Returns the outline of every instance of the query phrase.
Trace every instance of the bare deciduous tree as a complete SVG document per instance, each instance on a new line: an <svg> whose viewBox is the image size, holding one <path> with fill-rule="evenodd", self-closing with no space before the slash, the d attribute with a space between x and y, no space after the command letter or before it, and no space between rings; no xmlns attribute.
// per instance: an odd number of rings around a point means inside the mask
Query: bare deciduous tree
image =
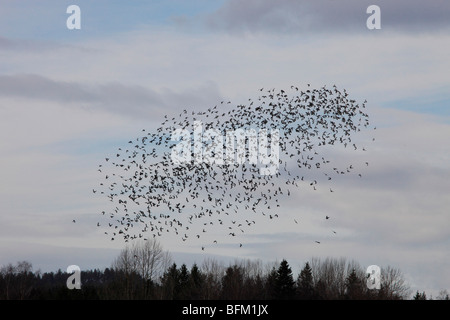
<svg viewBox="0 0 450 320"><path fill-rule="evenodd" d="M440 290L440 291L437 297L436 296L436 300L450 300L450 296L447 290L443 289L445 290Z"/></svg>
<svg viewBox="0 0 450 320"><path fill-rule="evenodd" d="M329 299L337 299L344 294L346 286L346 278L354 266L347 265L346 258L335 259L337 258L326 257L324 261L319 258L311 258L311 265L313 276L315 286L319 287L321 292L317 292L324 298Z"/></svg>
<svg viewBox="0 0 450 320"><path fill-rule="evenodd" d="M125 247L114 261L112 267L114 270L123 272L125 279L125 294L128 299L135 295L136 291L134 284L134 279L138 276L144 281L143 290L144 291L143 296L147 297L148 288L151 283L156 283L170 264L172 259L170 254L168 251L164 251L161 244L156 239L152 239L148 240L132 242L134 243Z"/></svg>
<svg viewBox="0 0 450 320"><path fill-rule="evenodd" d="M410 288L407 284L402 273L399 269L389 266L385 268L381 268L381 286L382 294L384 299L406 299L410 296L411 292Z"/></svg>
<svg viewBox="0 0 450 320"><path fill-rule="evenodd" d="M162 245L157 241L153 239L150 240L134 242L130 245L124 248L113 263L113 268L127 273L134 272L141 276L144 280L158 281L159 278L171 263L171 256L169 252L163 250Z"/></svg>
<svg viewBox="0 0 450 320"><path fill-rule="evenodd" d="M32 264L27 261L19 261L14 265L10 263L0 268L0 274L4 280L4 297L6 300L13 299L17 299L22 300L28 298L33 288L35 278L32 269Z"/></svg>
<svg viewBox="0 0 450 320"><path fill-rule="evenodd" d="M9 300L11 296L11 283L14 278L15 271L15 267L10 263L7 264L0 269L0 274L1 274L5 284L5 291L4 295L6 300Z"/></svg>

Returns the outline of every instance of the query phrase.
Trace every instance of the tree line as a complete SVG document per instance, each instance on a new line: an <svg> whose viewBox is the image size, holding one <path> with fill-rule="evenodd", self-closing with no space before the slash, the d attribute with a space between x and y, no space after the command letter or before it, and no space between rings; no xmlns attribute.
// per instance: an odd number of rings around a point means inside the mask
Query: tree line
<svg viewBox="0 0 450 320"><path fill-rule="evenodd" d="M280 263L264 263L259 260L237 260L227 265L213 258L206 258L200 266L195 263L188 268L186 264L177 265L173 262L169 252L163 250L156 240L142 242L137 242L123 249L113 262L110 268L81 271L81 290L68 290L67 281L71 275L63 271L47 272L33 271L31 263L24 261L19 262L14 265L10 263L0 268L0 299L46 299L59 300L77 299L102 300L128 299L175 300L214 300L221 299L248 300L307 299L311 300L366 299L391 300L410 299L411 290L400 270L389 266L381 269L381 278L380 289L367 289L365 271L356 261L348 261L344 258L314 258L304 264L295 276L287 260L283 259ZM426 300L426 294L417 292L413 299ZM441 298L449 298L445 290Z"/></svg>

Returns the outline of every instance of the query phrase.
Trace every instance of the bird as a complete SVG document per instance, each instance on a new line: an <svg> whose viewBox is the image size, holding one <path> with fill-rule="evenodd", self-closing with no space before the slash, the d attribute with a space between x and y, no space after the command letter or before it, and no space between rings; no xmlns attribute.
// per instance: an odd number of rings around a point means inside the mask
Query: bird
<svg viewBox="0 0 450 320"><path fill-rule="evenodd" d="M360 130L369 126L369 117L364 109L367 101L361 104L350 98L348 92L336 86L313 88L309 82L305 89L293 84L289 89L266 89L260 86L257 99L248 99L248 103L235 105L227 98L204 110L184 110L177 115L164 115L159 127L155 130L142 129L139 136L125 139L126 143L102 157L100 183L92 189L94 193L104 196L109 209L103 208L101 214L110 221L101 225L118 233L114 238L121 238L126 242L150 236L159 237L169 232L187 244L194 239L203 239L192 225L203 223L202 232L207 234L212 227L216 235L220 227L224 236L238 237L248 228L256 227L258 220L248 218L251 213L272 222L283 213L277 212L285 198L298 194L292 188L310 187L318 191L324 172L327 180L333 183L340 175L352 172L352 164L339 164L322 151L322 147L333 147L339 144L353 146L348 152L357 152L361 150L354 137ZM226 136L232 132L237 146L239 129L250 131L255 128L266 128L267 140L271 141L276 135L273 128L279 128L278 144L279 156L274 174L261 174L259 163L250 161L252 152L259 157L258 144L246 143L244 161L219 164L203 161L209 151L226 150ZM222 135L223 144L212 139L206 143L202 140L202 162L193 148L185 155L190 155L190 161L175 162L172 157L176 145L172 139L173 130L182 129L194 134L197 130L206 131L215 128L218 136ZM240 154L235 150L236 157Z"/></svg>

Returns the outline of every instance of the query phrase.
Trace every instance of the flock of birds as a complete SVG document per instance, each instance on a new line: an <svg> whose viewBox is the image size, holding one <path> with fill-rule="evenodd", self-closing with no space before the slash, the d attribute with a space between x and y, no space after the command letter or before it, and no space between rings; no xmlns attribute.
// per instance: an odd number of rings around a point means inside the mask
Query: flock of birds
<svg viewBox="0 0 450 320"><path fill-rule="evenodd" d="M165 116L161 126L153 133L142 129L142 136L129 141L127 145L105 159L98 169L103 179L93 192L107 197L109 205L101 213L103 217L97 227L110 227L104 232L111 240L122 239L126 242L134 239L156 237L169 233L179 237L183 241L203 238L205 233L220 234L235 237L257 223L255 217L278 218L281 213L280 200L291 195L293 188L298 188L302 184L316 191L320 179L313 175L321 170L327 180L343 174L353 173L355 166L338 167L321 151L339 144L352 150L365 150L352 141L353 134L369 126L368 114L364 111L366 102L359 104L348 96L346 90L340 91L337 87L313 89L309 86L303 90L291 85L290 92L260 89L260 96L255 100L249 99L247 105L232 106L230 102L223 102L202 112L183 111L176 117ZM212 128L219 130L225 136L226 132L238 129L256 129L279 130L279 158L276 173L269 175L261 175L257 164L251 162L214 164L194 161L175 163L170 154L176 143L172 139L172 133L179 128L194 131L193 124L201 120L205 131ZM210 245L218 243L215 238ZM223 143L215 140L209 143ZM246 157L251 152L247 148ZM205 243L200 248L205 249Z"/></svg>

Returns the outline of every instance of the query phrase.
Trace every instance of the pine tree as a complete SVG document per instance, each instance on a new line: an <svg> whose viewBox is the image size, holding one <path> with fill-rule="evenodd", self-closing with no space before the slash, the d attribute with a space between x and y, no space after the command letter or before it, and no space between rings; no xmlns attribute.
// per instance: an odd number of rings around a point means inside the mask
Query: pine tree
<svg viewBox="0 0 450 320"><path fill-rule="evenodd" d="M179 289L179 283L180 278L179 271L176 264L177 263L173 263L171 267L169 267L167 271L166 271L161 279L162 287L163 287L164 299L169 299L169 300L178 298L177 296Z"/></svg>
<svg viewBox="0 0 450 320"><path fill-rule="evenodd" d="M362 299L364 294L364 290L363 288L361 279L359 279L354 268L346 280L346 298L349 299Z"/></svg>
<svg viewBox="0 0 450 320"><path fill-rule="evenodd" d="M298 277L297 282L297 289L298 295L300 299L313 299L314 297L314 288L312 270L308 262L306 262L305 266L301 271Z"/></svg>
<svg viewBox="0 0 450 320"><path fill-rule="evenodd" d="M275 299L276 297L276 290L277 274L277 270L274 268L272 268L272 269L268 275L267 275L265 283L265 289L264 291L266 295L264 298L267 299Z"/></svg>
<svg viewBox="0 0 450 320"><path fill-rule="evenodd" d="M278 269L275 284L275 299L293 299L295 295L295 280L294 282L292 271L287 261L283 259Z"/></svg>
<svg viewBox="0 0 450 320"><path fill-rule="evenodd" d="M413 300L427 300L425 292L419 293L419 291L416 291L416 293L414 297L413 296Z"/></svg>
<svg viewBox="0 0 450 320"><path fill-rule="evenodd" d="M179 285L177 292L176 299L187 299L189 298L189 294L190 276L189 272L185 264L182 264L182 265L178 273L179 275L178 285Z"/></svg>
<svg viewBox="0 0 450 320"><path fill-rule="evenodd" d="M222 299L242 299L243 297L241 296L243 284L243 277L242 270L238 265L234 265L227 268L224 276L222 279Z"/></svg>
<svg viewBox="0 0 450 320"><path fill-rule="evenodd" d="M204 276L199 269L196 263L195 265L195 262L191 268L190 275L190 298L195 300L203 298L202 293L202 287L205 281Z"/></svg>

